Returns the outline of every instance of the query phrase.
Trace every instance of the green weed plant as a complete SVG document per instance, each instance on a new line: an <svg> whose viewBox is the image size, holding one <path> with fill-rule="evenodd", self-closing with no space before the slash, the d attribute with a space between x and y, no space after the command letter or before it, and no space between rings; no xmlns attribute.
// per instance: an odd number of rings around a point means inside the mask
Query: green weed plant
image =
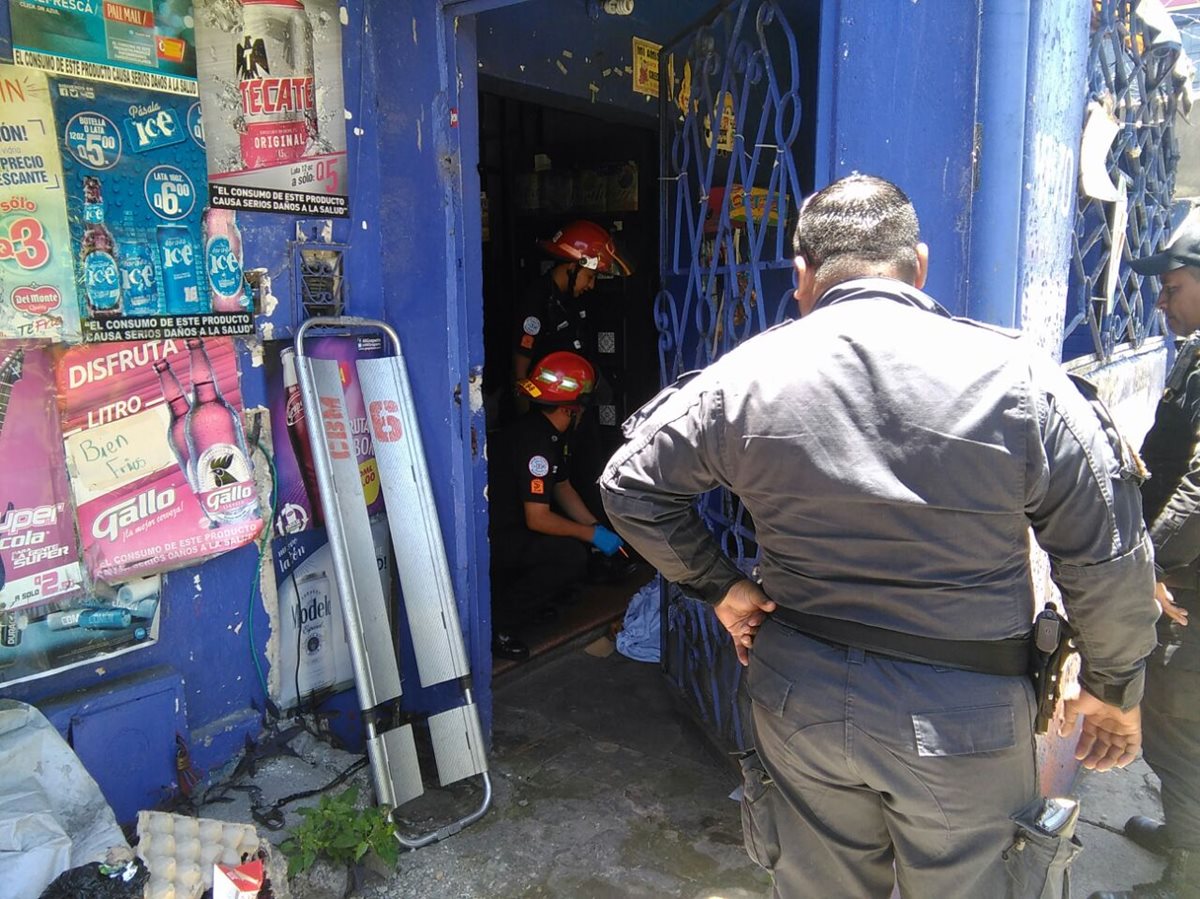
<svg viewBox="0 0 1200 899"><path fill-rule="evenodd" d="M307 871L320 858L352 868L362 863L366 855L372 852L391 869L398 860L399 846L395 838L395 826L386 807L372 805L362 809L355 808L359 791L356 785L335 796L323 795L317 806L302 807L297 810L304 820L280 847L288 859L288 877Z"/></svg>

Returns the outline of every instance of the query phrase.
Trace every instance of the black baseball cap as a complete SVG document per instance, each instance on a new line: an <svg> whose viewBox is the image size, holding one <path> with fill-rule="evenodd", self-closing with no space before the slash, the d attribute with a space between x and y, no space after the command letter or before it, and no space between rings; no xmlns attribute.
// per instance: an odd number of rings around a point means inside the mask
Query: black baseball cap
<svg viewBox="0 0 1200 899"><path fill-rule="evenodd" d="M1131 261L1131 268L1140 275L1160 275L1168 271L1185 266L1200 267L1200 209L1193 209L1187 216L1171 237L1167 247L1158 253L1139 259Z"/></svg>

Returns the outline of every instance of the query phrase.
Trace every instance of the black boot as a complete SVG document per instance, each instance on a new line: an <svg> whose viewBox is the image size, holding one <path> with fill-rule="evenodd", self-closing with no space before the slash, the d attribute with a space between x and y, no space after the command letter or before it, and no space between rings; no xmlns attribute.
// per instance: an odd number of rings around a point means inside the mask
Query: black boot
<svg viewBox="0 0 1200 899"><path fill-rule="evenodd" d="M1167 836L1165 824L1141 815L1131 817L1124 825L1124 835L1130 840L1144 849L1155 854L1167 856L1171 845Z"/></svg>
<svg viewBox="0 0 1200 899"><path fill-rule="evenodd" d="M529 649L527 645L511 633L500 631L494 631L492 642L493 657L514 661L523 661L529 658Z"/></svg>
<svg viewBox="0 0 1200 899"><path fill-rule="evenodd" d="M1168 865L1161 879L1151 883L1137 884L1129 891L1101 891L1092 893L1089 899L1200 899L1200 850L1172 849L1168 855Z"/></svg>

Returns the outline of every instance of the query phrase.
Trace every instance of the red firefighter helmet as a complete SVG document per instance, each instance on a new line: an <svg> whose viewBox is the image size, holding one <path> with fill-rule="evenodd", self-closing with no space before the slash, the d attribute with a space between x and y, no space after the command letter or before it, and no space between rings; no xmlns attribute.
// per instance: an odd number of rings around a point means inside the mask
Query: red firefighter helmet
<svg viewBox="0 0 1200 899"><path fill-rule="evenodd" d="M592 222L584 220L577 220L566 225L549 239L539 241L539 246L547 253L558 258L576 262L582 267L603 274L623 276L632 274L632 267L618 255L613 239L608 231Z"/></svg>
<svg viewBox="0 0 1200 899"><path fill-rule="evenodd" d="M518 387L533 403L555 406L582 403L584 396L592 391L595 380L594 368L585 358L568 351L558 351L549 354L538 362L528 377L518 382Z"/></svg>

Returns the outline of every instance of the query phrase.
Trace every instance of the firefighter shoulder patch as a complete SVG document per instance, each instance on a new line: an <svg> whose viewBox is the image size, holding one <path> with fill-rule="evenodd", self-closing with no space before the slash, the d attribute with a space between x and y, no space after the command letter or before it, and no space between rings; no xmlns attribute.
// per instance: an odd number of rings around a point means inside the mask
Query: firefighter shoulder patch
<svg viewBox="0 0 1200 899"><path fill-rule="evenodd" d="M523 329L526 335L535 336L541 331L541 324L540 319L535 316L528 316L523 323Z"/></svg>
<svg viewBox="0 0 1200 899"><path fill-rule="evenodd" d="M545 476L550 470L548 461L543 455L535 455L529 459L528 466L529 472L535 477L540 478Z"/></svg>

